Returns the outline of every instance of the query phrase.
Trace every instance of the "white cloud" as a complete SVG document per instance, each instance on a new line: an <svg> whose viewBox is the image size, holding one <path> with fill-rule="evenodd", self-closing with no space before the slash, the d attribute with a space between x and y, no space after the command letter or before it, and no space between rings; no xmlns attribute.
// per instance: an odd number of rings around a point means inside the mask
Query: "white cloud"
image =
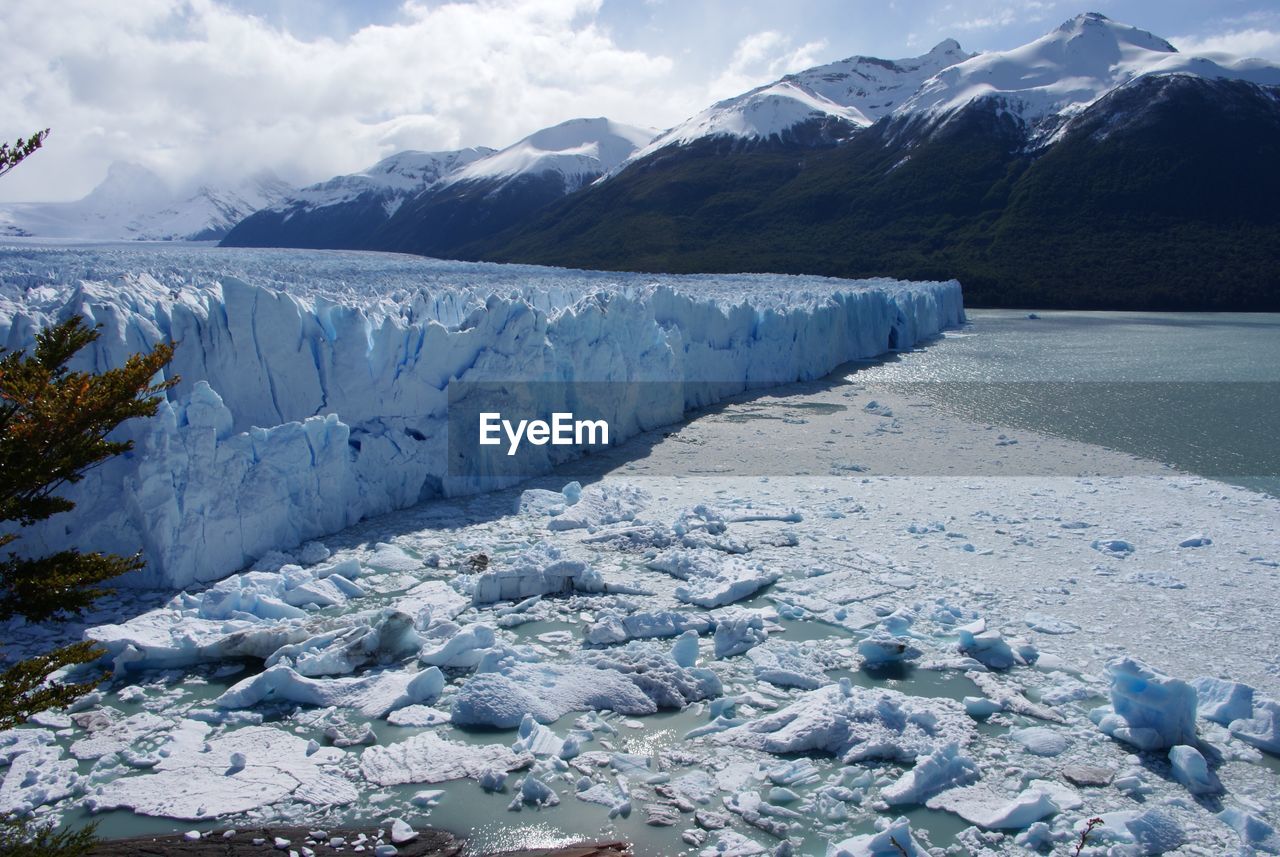
<svg viewBox="0 0 1280 857"><path fill-rule="evenodd" d="M1055 4L1049 0L967 0L967 2L943 4L928 20L943 32L971 32L1003 29L1020 23L1037 22L1048 16Z"/></svg>
<svg viewBox="0 0 1280 857"><path fill-rule="evenodd" d="M1204 54L1223 53L1241 57L1257 57L1274 60L1280 60L1280 30L1251 28L1220 33L1207 36L1183 36L1169 40L1182 52L1192 54Z"/></svg>
<svg viewBox="0 0 1280 857"><path fill-rule="evenodd" d="M54 129L45 149L0 183L3 198L53 199L79 197L101 178L111 160L130 159L149 165L178 186L202 176L238 176L268 167L293 180L313 180L362 167L397 149L509 144L527 132L576 116L604 115L635 124L677 121L702 106L702 88L673 86L670 58L622 48L595 21L601 0L489 0L425 4L407 1L396 24L364 27L345 39L300 40L256 18L210 0L136 0L108 4L95 0L60 0L38 4L12 4L0 22L0 102L6 105L0 136L10 138L47 126Z"/></svg>
<svg viewBox="0 0 1280 857"><path fill-rule="evenodd" d="M825 40L811 41L795 47L789 37L772 30L760 32L747 36L740 41L727 68L711 84L709 89L710 101L727 98L776 79L788 73L800 71L818 64L820 55L828 45Z"/></svg>

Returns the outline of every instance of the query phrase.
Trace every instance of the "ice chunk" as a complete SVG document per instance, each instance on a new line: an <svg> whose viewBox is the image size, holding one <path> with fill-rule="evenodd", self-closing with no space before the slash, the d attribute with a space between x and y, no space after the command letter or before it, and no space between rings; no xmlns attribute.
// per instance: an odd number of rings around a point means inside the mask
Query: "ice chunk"
<svg viewBox="0 0 1280 857"><path fill-rule="evenodd" d="M1080 630L1080 626L1066 620L1040 612L1032 611L1025 614L1024 621L1032 629L1041 633L1053 635L1063 635L1075 633Z"/></svg>
<svg viewBox="0 0 1280 857"><path fill-rule="evenodd" d="M714 741L778 754L812 752L826 752L850 764L869 758L909 763L947 743L966 744L974 734L973 723L960 704L948 699L920 698L885 689L867 689L844 682L804 693L787 707L712 736Z"/></svg>
<svg viewBox="0 0 1280 857"><path fill-rule="evenodd" d="M532 596L576 591L587 592L602 592L606 588L599 574L582 561L565 558L559 548L544 543L518 557L507 567L478 575L473 583L472 602L477 605L503 601L518 601Z"/></svg>
<svg viewBox="0 0 1280 857"><path fill-rule="evenodd" d="M1263 700L1255 703L1252 717L1232 721L1228 727L1233 736L1251 745L1274 755L1280 755L1280 702L1272 700Z"/></svg>
<svg viewBox="0 0 1280 857"><path fill-rule="evenodd" d="M522 804L543 807L552 807L558 805L560 801L554 790L532 774L528 774L520 781L516 796L508 809L519 809Z"/></svg>
<svg viewBox="0 0 1280 857"><path fill-rule="evenodd" d="M634 682L612 670L603 670L584 664L517 664L500 672L476 675L467 681L455 696L451 714L454 722L463 725L483 725L501 728L515 728L527 712L542 723L549 723L572 711L611 710L625 714L650 714L659 708Z"/></svg>
<svg viewBox="0 0 1280 857"><path fill-rule="evenodd" d="M508 772L494 768L489 768L480 774L477 780L481 787L487 792L498 792L504 789Z"/></svg>
<svg viewBox="0 0 1280 857"><path fill-rule="evenodd" d="M1060 810L1048 792L1040 789L1028 788L1012 799L1003 799L984 786L972 786L943 792L927 801L926 806L931 809L952 812L970 823L986 829L999 830L1021 830L1046 817L1057 814Z"/></svg>
<svg viewBox="0 0 1280 857"><path fill-rule="evenodd" d="M990 705L975 701L970 704L970 698L966 698L966 708L973 712L982 712L994 705L996 709L1025 715L1056 723L1066 723L1065 718L1050 707L1027 699L1016 687L1012 687L995 674L970 670L964 674L972 682L989 698Z"/></svg>
<svg viewBox="0 0 1280 857"><path fill-rule="evenodd" d="M281 664L290 666L302 676L346 675L369 665L394 663L414 654L422 644L410 615L397 610L385 609L371 617L364 617L370 624L363 623L317 635L299 643L282 646L264 661L266 668Z"/></svg>
<svg viewBox="0 0 1280 857"><path fill-rule="evenodd" d="M87 796L84 803L93 811L127 807L140 814L187 820L201 820L255 809L290 798L318 805L342 805L356 801L357 793L353 784L330 769L343 758L344 751L328 747L309 754L306 740L273 727L253 726L210 738L203 752L173 752L157 764L153 773L110 779ZM246 763L238 768L229 765L232 754L241 753ZM192 724L189 730L198 733L200 724Z"/></svg>
<svg viewBox="0 0 1280 857"><path fill-rule="evenodd" d="M406 822L399 818L391 819L391 824L389 834L393 844L399 845L407 843L412 841L418 837L418 833Z"/></svg>
<svg viewBox="0 0 1280 857"><path fill-rule="evenodd" d="M1254 690L1251 686L1231 681L1210 677L1199 677L1190 682L1197 692L1197 711L1199 716L1226 726L1235 720L1252 717Z"/></svg>
<svg viewBox="0 0 1280 857"><path fill-rule="evenodd" d="M769 849L757 842L729 828L717 830L715 844L706 848L699 852L699 857L756 857L756 855L764 855L769 853Z"/></svg>
<svg viewBox="0 0 1280 857"><path fill-rule="evenodd" d="M737 615L729 615L717 622L714 637L714 654L717 659L732 657L744 653L765 642L768 638L768 632L765 628L763 619L757 614L745 613Z"/></svg>
<svg viewBox="0 0 1280 857"><path fill-rule="evenodd" d="M415 704L399 708L389 713L386 718L389 724L396 726L425 728L445 724L451 722L450 714L428 706Z"/></svg>
<svg viewBox="0 0 1280 857"><path fill-rule="evenodd" d="M548 528L554 531L593 528L615 523L633 521L649 502L649 495L643 490L633 485L612 483L599 483L581 491L579 499L548 523Z"/></svg>
<svg viewBox="0 0 1280 857"><path fill-rule="evenodd" d="M863 657L863 667L873 667L917 659L924 653L913 645L906 636L895 636L882 629L877 628L873 633L858 643L858 652Z"/></svg>
<svg viewBox="0 0 1280 857"><path fill-rule="evenodd" d="M699 638L696 631L690 630L683 633L672 647L672 658L679 666L687 668L696 666L699 655Z"/></svg>
<svg viewBox="0 0 1280 857"><path fill-rule="evenodd" d="M218 620L200 618L190 610L162 608L147 612L125 623L97 626L86 629L86 637L104 647L117 673L150 669L166 669L240 658L265 659L283 646L301 642L315 635L306 620L263 621L257 618Z"/></svg>
<svg viewBox="0 0 1280 857"><path fill-rule="evenodd" d="M1213 544L1213 539L1200 534L1196 534L1188 537L1179 542L1178 546L1182 548L1195 548L1208 546Z"/></svg>
<svg viewBox="0 0 1280 857"><path fill-rule="evenodd" d="M1280 854L1280 833L1263 819L1239 807L1227 807L1218 813L1218 818L1239 835L1242 844L1262 853L1273 854Z"/></svg>
<svg viewBox="0 0 1280 857"><path fill-rule="evenodd" d="M1180 823L1169 810L1157 809L1149 809L1126 820L1124 824L1133 841L1140 847L1143 854L1162 854L1176 849L1186 843L1186 835Z"/></svg>
<svg viewBox="0 0 1280 857"><path fill-rule="evenodd" d="M443 643L433 646L429 642L419 654L419 659L422 663L452 669L471 669L478 665L486 650L494 646L496 641L495 632L490 626L480 623L476 623L462 628Z"/></svg>
<svg viewBox="0 0 1280 857"><path fill-rule="evenodd" d="M929 853L912 837L909 820L904 817L900 817L876 833L859 835L828 846L827 857L904 857L923 857Z"/></svg>
<svg viewBox="0 0 1280 857"><path fill-rule="evenodd" d="M1128 541L1121 539L1103 539L1099 540L1094 540L1091 544L1092 548L1110 556L1121 557L1125 557L1131 555L1135 550L1134 546Z"/></svg>
<svg viewBox="0 0 1280 857"><path fill-rule="evenodd" d="M770 572L744 565L724 569L723 573L713 578L703 577L692 579L676 587L675 596L682 601L706 608L712 608L734 603L749 597L777 580L779 576L776 572Z"/></svg>
<svg viewBox="0 0 1280 857"><path fill-rule="evenodd" d="M715 673L707 669L684 667L669 658L664 650L657 645L636 642L623 647L599 651L588 651L579 655L579 660L602 670L617 671L631 681L660 709L680 709L690 703L719 696L722 692L721 682Z"/></svg>
<svg viewBox="0 0 1280 857"><path fill-rule="evenodd" d="M525 768L533 763L533 755L526 753L518 753L501 744L467 744L449 741L430 731L393 744L367 747L361 754L360 769L365 778L376 785L384 787L409 783L434 783L470 777L479 780L493 771L501 773Z"/></svg>
<svg viewBox="0 0 1280 857"><path fill-rule="evenodd" d="M977 764L973 759L962 753L957 743L950 742L917 759L914 767L889 786L881 790L881 797L888 805L922 804L930 797L944 790L973 783L978 780L980 776Z"/></svg>
<svg viewBox="0 0 1280 857"><path fill-rule="evenodd" d="M795 687L807 690L815 689L831 682L824 670L837 664L823 664L814 648L800 643L775 640L749 650L746 655L753 665L756 678L781 687Z"/></svg>
<svg viewBox="0 0 1280 857"><path fill-rule="evenodd" d="M1174 779L1185 787L1193 795L1219 794L1224 790L1216 775L1211 772L1202 754L1196 748L1185 745L1177 745L1170 749L1169 756Z"/></svg>
<svg viewBox="0 0 1280 857"><path fill-rule="evenodd" d="M1060 731L1043 727L1032 727L1012 731L1009 736L1029 753L1039 756L1056 756L1066 751L1069 744L1067 739Z"/></svg>
<svg viewBox="0 0 1280 857"><path fill-rule="evenodd" d="M516 505L516 514L538 517L549 517L561 514L570 503L562 492L542 489L528 489L521 492Z"/></svg>
<svg viewBox="0 0 1280 857"><path fill-rule="evenodd" d="M24 814L36 807L58 801L74 793L80 786L80 777L77 773L77 762L73 759L65 759L59 746L34 742L26 745L22 752L14 752L15 745L10 745L11 754L8 764L8 769L0 783L0 814Z"/></svg>
<svg viewBox="0 0 1280 857"><path fill-rule="evenodd" d="M1103 732L1117 739L1146 750L1163 749L1180 744L1194 744L1196 739L1196 690L1185 682L1167 676L1132 658L1125 657L1111 660L1105 668L1110 681L1111 707L1094 709L1091 716Z"/></svg>
<svg viewBox="0 0 1280 857"><path fill-rule="evenodd" d="M471 601L444 581L438 580L427 580L413 587L393 602L392 609L405 613L413 617L420 626L426 626L430 619L452 619L469 607Z"/></svg>
<svg viewBox="0 0 1280 857"><path fill-rule="evenodd" d="M512 747L514 751L527 753L537 756L560 756L564 748L565 741L557 736L552 730L534 720L531 715L526 714L519 725L518 736Z"/></svg>
<svg viewBox="0 0 1280 857"><path fill-rule="evenodd" d="M89 735L74 742L70 749L72 756L83 760L96 759L132 748L138 742L173 725L171 720L144 711L119 720L111 716L104 722L84 721ZM79 719L83 715L74 715Z"/></svg>
<svg viewBox="0 0 1280 857"><path fill-rule="evenodd" d="M263 702L284 701L324 707L331 706L354 708L367 717L383 717L397 708L416 703L430 704L438 698L444 686L444 677L438 668L431 667L416 673L389 671L353 678L318 679L303 676L288 666L276 666L240 682L227 690L214 701L217 706L230 709L251 707Z"/></svg>
<svg viewBox="0 0 1280 857"><path fill-rule="evenodd" d="M708 549L694 550L681 548L664 552L648 563L650 568L665 572L684 581L675 591L676 597L682 601L706 608L712 608L730 604L750 596L760 589L777 581L780 575L738 558Z"/></svg>
<svg viewBox="0 0 1280 857"><path fill-rule="evenodd" d="M961 652L974 658L989 668L1001 670L1008 669L1016 664L1027 662L1025 658L1015 651L998 631L987 629L985 620L981 619L956 629L959 636L959 648Z"/></svg>
<svg viewBox="0 0 1280 857"><path fill-rule="evenodd" d="M607 645L635 639L661 638L679 636L689 631L704 633L711 631L717 625L705 612L669 611L641 612L623 615L615 611L602 611L597 617L595 622L586 627L585 640L591 645Z"/></svg>

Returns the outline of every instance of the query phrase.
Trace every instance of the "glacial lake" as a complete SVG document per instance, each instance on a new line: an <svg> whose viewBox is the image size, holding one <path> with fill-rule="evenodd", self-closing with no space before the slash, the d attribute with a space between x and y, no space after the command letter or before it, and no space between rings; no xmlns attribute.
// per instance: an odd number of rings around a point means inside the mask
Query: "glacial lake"
<svg viewBox="0 0 1280 857"><path fill-rule="evenodd" d="M1005 310L968 310L969 324L911 353L859 364L852 378L873 387L884 385L922 396L966 419L1033 431L1102 446L1161 462L1180 470L1280 495L1280 314L1077 312L1028 312Z"/></svg>

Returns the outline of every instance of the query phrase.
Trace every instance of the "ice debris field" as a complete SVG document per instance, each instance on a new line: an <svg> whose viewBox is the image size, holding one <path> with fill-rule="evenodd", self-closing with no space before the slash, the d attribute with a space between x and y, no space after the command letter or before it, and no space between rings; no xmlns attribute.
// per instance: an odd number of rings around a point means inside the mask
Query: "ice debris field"
<svg viewBox="0 0 1280 857"><path fill-rule="evenodd" d="M470 836L474 849L553 845L590 838L626 838L640 855L867 855L1072 853L1093 818L1082 855L1280 853L1280 672L1268 599L1280 568L1280 501L1199 478L873 477L854 470L801 478L651 475L631 461L584 485L545 478L523 486L429 502L258 555L248 569L196 584L148 609L148 592L124 593L93 616L85 634L102 645L110 678L97 693L0 736L0 809L100 824L105 836L280 822L319 831L374 819L384 832L379 854L427 824ZM770 434L782 448L787 429L866 451L878 444L992 443L992 429L937 415L914 401L846 384L776 402L786 419ZM733 419L734 411L692 421L648 451L647 463L690 448L770 451L757 423ZM1019 445L991 445L991 456L1070 455L1072 445L1021 433ZM57 633L9 622L5 646L46 645ZM911 288L894 285L866 301L893 328L888 308ZM633 312L666 291L609 292ZM804 302L760 296L814 316L827 300ZM925 287L921 304L945 304L946 287ZM313 836L316 854L356 850ZM727 312L708 294L705 312Z"/></svg>

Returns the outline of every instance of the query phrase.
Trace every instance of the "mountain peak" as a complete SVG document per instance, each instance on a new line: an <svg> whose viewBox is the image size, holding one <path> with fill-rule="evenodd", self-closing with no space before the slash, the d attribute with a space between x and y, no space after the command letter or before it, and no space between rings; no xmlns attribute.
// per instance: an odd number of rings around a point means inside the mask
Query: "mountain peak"
<svg viewBox="0 0 1280 857"><path fill-rule="evenodd" d="M1052 38L1056 35L1067 37L1071 42L1079 38L1090 39L1162 53L1176 53L1176 48L1165 40L1149 32L1130 25L1114 21L1100 13L1087 11L1064 22L1052 33L1043 38Z"/></svg>
<svg viewBox="0 0 1280 857"><path fill-rule="evenodd" d="M1207 79L1238 79L1271 86L1280 78L1280 69L1260 61L1192 57L1180 53L1167 41L1147 31L1091 12L1075 16L1036 40L1016 48L982 54L954 65L924 83L918 92L895 112L900 116L943 117L977 100L999 99L1000 109L1021 119L1037 139L1048 140L1068 122L1106 94L1146 75L1185 74Z"/></svg>
<svg viewBox="0 0 1280 857"><path fill-rule="evenodd" d="M558 173L565 179L567 187L576 188L583 182L614 169L638 149L653 140L656 130L630 126L602 117L581 117L567 120L532 133L510 146L470 164L449 177L447 183L489 180L505 180L524 175Z"/></svg>
<svg viewBox="0 0 1280 857"><path fill-rule="evenodd" d="M959 42L952 38L947 38L937 44L926 54L921 58L945 56L964 52Z"/></svg>

